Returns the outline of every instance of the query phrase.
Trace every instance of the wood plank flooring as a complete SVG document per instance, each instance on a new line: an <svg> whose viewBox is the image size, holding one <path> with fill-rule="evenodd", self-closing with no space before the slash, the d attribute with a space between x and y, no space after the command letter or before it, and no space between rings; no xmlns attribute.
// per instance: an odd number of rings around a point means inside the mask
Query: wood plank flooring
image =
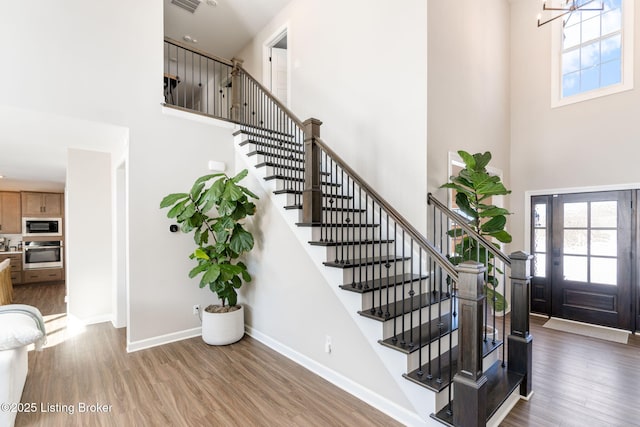
<svg viewBox="0 0 640 427"><path fill-rule="evenodd" d="M640 394L640 336L631 335L626 345L553 330L541 327L548 319L531 316L531 332L533 336L533 395L529 402L520 401L502 423L504 427L534 426L538 427L565 426L587 427L640 426L640 405L638 401Z"/></svg>
<svg viewBox="0 0 640 427"><path fill-rule="evenodd" d="M125 350L125 329L116 330L109 322L90 326L80 335L67 334L65 341L52 339L53 345L40 352L29 352L29 372L21 402L38 404L34 413L18 413L15 426L296 426L400 426L394 420L249 337L232 346L210 347L199 338L191 339L129 354ZM15 302L36 305L47 320L48 329L65 329L64 320L58 314L66 312L64 301L64 284L16 286ZM81 402L90 405L107 405L107 413L79 413Z"/></svg>
<svg viewBox="0 0 640 427"><path fill-rule="evenodd" d="M196 338L130 354L125 352L125 332L106 323L90 326L82 335L72 336L40 353L29 352L30 371L21 401L28 402L75 405L75 414L36 411L17 415L16 426L358 426L394 426L398 423L249 337L232 346L211 348ZM640 336L631 336L626 345L541 328L546 319L532 317L533 351L533 388L535 393L529 402L520 401L503 422L504 427L599 426L640 426ZM64 313L64 285L25 285L16 287L16 302L37 305L45 316ZM77 413L79 403L112 405L109 413ZM49 317L48 328L64 330L64 317ZM219 363L238 361L222 368Z"/></svg>

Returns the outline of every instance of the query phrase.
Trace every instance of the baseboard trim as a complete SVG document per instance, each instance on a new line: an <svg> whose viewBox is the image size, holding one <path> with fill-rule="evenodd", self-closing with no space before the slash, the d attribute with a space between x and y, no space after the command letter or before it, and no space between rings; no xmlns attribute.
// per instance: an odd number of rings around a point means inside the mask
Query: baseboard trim
<svg viewBox="0 0 640 427"><path fill-rule="evenodd" d="M194 337L201 336L201 327L191 329L158 336L146 339L127 343L127 352L130 353L150 348L167 344L174 342L192 338Z"/></svg>
<svg viewBox="0 0 640 427"><path fill-rule="evenodd" d="M427 423L416 414L394 403L337 372L332 370L261 332L248 326L245 329L248 335L298 364L302 366L336 386L370 405L401 423L408 426L423 426Z"/></svg>

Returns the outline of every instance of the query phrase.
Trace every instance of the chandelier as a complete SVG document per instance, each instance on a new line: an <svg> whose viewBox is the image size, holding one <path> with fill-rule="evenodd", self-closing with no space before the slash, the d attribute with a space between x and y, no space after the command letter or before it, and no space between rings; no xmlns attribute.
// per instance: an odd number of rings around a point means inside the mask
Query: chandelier
<svg viewBox="0 0 640 427"><path fill-rule="evenodd" d="M537 18L537 22L538 28L546 24L573 12L578 11L602 11L604 8L604 2L597 2L594 0L561 0L560 5L558 6L554 6L553 0L551 0L549 7L546 0L543 4L543 11L550 11L551 15L549 19L542 21L542 14L539 14ZM599 7L595 7L592 3L599 4Z"/></svg>

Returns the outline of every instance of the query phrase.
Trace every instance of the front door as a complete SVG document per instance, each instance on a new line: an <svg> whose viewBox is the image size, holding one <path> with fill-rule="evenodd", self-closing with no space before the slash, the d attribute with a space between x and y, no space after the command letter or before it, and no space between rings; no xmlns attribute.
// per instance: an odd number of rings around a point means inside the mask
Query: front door
<svg viewBox="0 0 640 427"><path fill-rule="evenodd" d="M632 329L632 279L631 268L632 220L631 191L609 191L605 192L538 196L532 199L532 248L535 256L534 275L532 287L532 309L557 317L624 329Z"/></svg>

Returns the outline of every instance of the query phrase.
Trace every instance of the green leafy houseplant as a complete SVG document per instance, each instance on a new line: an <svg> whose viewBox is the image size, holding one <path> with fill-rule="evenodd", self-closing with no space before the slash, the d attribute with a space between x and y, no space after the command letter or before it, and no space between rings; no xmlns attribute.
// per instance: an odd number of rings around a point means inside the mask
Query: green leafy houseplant
<svg viewBox="0 0 640 427"><path fill-rule="evenodd" d="M254 237L244 227L242 221L247 217L255 214L256 207L249 198L258 199L256 195L238 183L248 174L246 169L231 178L222 173L206 175L197 179L188 193L176 193L167 195L160 203L160 208L170 208L167 214L167 218L175 218L184 233L193 232L193 237L197 247L189 258L197 260L197 266L190 271L189 277L193 278L201 274L200 288L208 286L212 292L216 293L223 306L234 307L237 303L237 291L244 282L251 282L251 277L244 263L238 260L240 256L252 249L254 245ZM208 214L214 207L218 215L213 218ZM211 185L206 185L214 179Z"/></svg>
<svg viewBox="0 0 640 427"><path fill-rule="evenodd" d="M506 217L510 212L489 202L490 197L510 194L512 192L506 189L499 176L490 175L486 168L492 157L490 152L471 154L461 150L457 152L465 164L465 168L461 170L457 176L450 176L450 182L440 187L456 190L455 200L460 211L468 218L470 227L479 234L488 238L504 243L512 242L512 236L505 230L506 222ZM499 284L497 274L503 272L495 266L494 255L479 244L478 240L469 236L464 230L457 228L448 231L449 236L456 238L455 255L448 257L454 265L471 260L487 265L485 292L495 312L504 311L507 307L507 302L503 295L496 290ZM500 248L499 243L493 243L495 247Z"/></svg>

